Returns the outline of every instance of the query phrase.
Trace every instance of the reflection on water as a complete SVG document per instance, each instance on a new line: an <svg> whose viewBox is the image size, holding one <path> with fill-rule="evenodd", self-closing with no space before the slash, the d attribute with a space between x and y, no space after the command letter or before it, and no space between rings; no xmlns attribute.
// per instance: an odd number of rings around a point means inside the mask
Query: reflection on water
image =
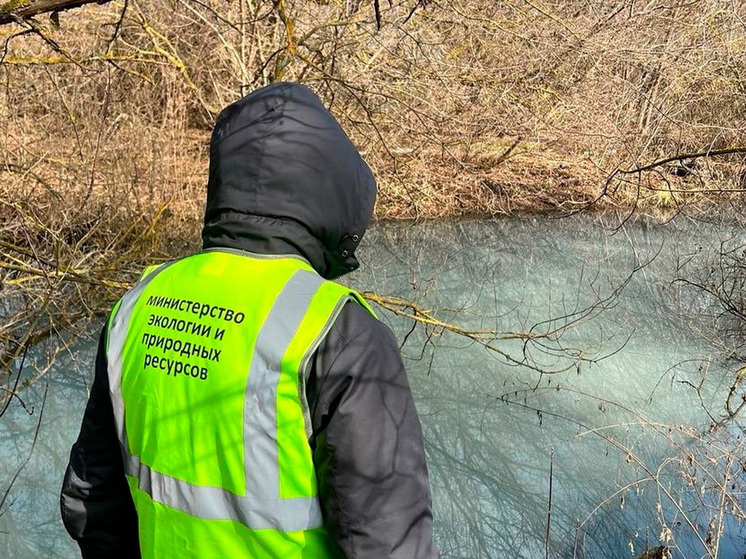
<svg viewBox="0 0 746 559"><path fill-rule="evenodd" d="M356 287L411 299L446 320L474 330L525 331L550 318L571 317L539 325L533 332L552 331L571 320L584 319L558 339L497 342L496 347L519 362L527 355L532 366L568 371L546 376L506 361L505 357L459 335L421 327L387 313L380 313L404 342L403 351L425 432L436 514L436 536L444 558L544 558L551 448L554 452L550 557L633 558L648 545L656 545L667 530L679 548L675 557L699 557L706 554L694 529L706 540L709 517L701 502L712 504L710 488L721 482L728 449L739 443L721 428L703 444L700 436L720 413L729 384L723 372L728 366L703 334L711 332L705 297L676 283L678 261L691 254L707 255L727 231L676 224L664 227L630 224L613 236L599 221L587 217L559 221L546 219L379 226L368 234L362 251L363 269L349 279ZM61 353L51 373L46 404L34 453L11 489L0 518L0 557L76 557L57 515L57 495L70 444L76 435L90 383L93 350L89 341ZM32 415L15 403L0 423L0 487L4 489L30 451L45 387L42 381L23 395ZM746 533L729 520L718 557L740 559L746 550ZM572 365L578 348L597 362ZM32 357L42 368L46 352L41 347ZM602 304L586 316L580 311ZM631 271L653 259L630 278Z"/></svg>

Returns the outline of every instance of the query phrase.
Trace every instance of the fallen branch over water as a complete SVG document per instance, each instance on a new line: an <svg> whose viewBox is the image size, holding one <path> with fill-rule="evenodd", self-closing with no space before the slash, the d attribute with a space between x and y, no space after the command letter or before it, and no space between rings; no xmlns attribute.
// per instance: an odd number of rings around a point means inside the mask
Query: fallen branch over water
<svg viewBox="0 0 746 559"><path fill-rule="evenodd" d="M360 294L367 300L399 316L427 325L447 330L460 335L468 337L476 341L495 340L518 340L537 339L547 335L529 332L505 332L501 333L491 329L473 330L463 328L451 323L443 321L434 316L433 311L425 309L412 301L397 297L381 295L367 291Z"/></svg>

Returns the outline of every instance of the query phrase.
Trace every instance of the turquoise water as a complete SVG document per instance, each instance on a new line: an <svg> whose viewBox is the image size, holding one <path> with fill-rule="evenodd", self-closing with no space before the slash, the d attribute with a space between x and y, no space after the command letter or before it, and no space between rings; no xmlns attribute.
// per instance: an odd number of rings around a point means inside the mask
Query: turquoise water
<svg viewBox="0 0 746 559"><path fill-rule="evenodd" d="M403 343L402 350L423 425L433 492L437 539L444 558L537 558L545 556L550 460L553 451L549 557L633 558L668 534L677 557L703 557L707 528L716 479L721 481L730 448L743 460L733 426L706 433L711 423L721 417L730 374L738 367L724 359L709 299L674 280L703 273L721 240L740 242L737 229L678 221L664 227L631 222L614 234L609 221L586 217L569 220L534 219L377 226L367 235L361 251L362 269L348 279L357 288L405 298L466 329L506 332L560 332L547 339L493 341L495 352L466 337L422 326L383 310L380 314ZM86 339L60 352L49 374L23 394L29 413L15 402L0 422L0 490L5 491L19 466L29 457L8 494L0 518L0 557L76 557L76 551L58 519L58 492L71 443L76 436L91 380L94 343ZM746 553L746 532L726 516L719 558L736 559ZM43 367L56 348L52 343L33 351L26 376ZM46 399L37 442L30 452L45 392ZM740 481L732 477L729 492L739 499ZM578 351L586 358L577 366Z"/></svg>

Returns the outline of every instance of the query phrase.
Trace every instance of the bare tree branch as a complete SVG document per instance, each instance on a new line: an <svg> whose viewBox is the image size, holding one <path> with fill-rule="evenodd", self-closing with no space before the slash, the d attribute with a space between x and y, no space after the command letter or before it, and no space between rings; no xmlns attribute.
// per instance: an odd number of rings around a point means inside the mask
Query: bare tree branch
<svg viewBox="0 0 746 559"><path fill-rule="evenodd" d="M93 3L104 4L110 0L10 0L0 5L0 25L10 23L14 21L18 18L23 19L31 17L41 13L52 12L59 12Z"/></svg>
<svg viewBox="0 0 746 559"><path fill-rule="evenodd" d="M711 157L738 154L746 154L746 146L715 150L710 150L693 153L687 153L669 157L655 161L649 164L631 169L626 170L618 169L618 172L622 174L631 174L643 172L672 162L691 160L706 157Z"/></svg>

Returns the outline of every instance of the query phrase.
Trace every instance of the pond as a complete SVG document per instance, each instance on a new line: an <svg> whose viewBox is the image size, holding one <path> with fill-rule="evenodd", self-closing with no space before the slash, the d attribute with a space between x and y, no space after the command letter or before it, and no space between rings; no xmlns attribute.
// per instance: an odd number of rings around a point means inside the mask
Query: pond
<svg viewBox="0 0 746 559"><path fill-rule="evenodd" d="M502 337L486 343L436 326L417 325L386 310L378 314L398 334L425 435L434 502L436 538L443 558L610 558L637 557L646 548L666 543L674 547L674 557L706 557L704 543L718 527L718 508L730 512L729 499L738 502L741 480L725 473L740 471L742 437L735 425L712 426L720 420L737 365L725 359L711 300L682 281L704 275L721 243L744 243L739 228L682 221L660 226L641 219L617 229L612 219L586 215L562 220L546 218L380 225L369 231L360 252L363 267L347 279L356 288L407 299L441 319L468 331L497 331ZM93 333L73 347L62 348L46 378L23 393L26 410L15 401L0 423L0 492L11 485L0 516L0 558L77 557L76 549L58 519L58 493L69 450L76 437L92 377ZM741 559L746 551L746 530L725 513L718 558ZM52 344L31 351L26 376L45 368Z"/></svg>

